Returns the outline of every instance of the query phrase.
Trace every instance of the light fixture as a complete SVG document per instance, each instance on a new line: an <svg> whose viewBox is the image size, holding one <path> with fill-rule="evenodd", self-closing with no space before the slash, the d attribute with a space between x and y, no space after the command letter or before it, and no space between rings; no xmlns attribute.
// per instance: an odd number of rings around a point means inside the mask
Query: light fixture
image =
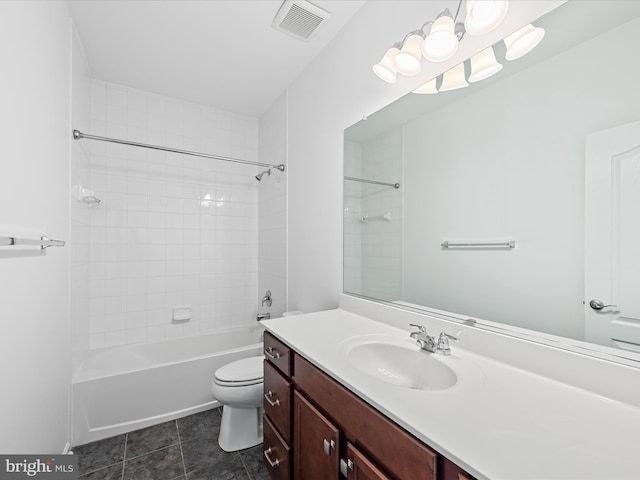
<svg viewBox="0 0 640 480"><path fill-rule="evenodd" d="M492 46L486 49L471 57L470 61L471 71L468 81L473 83L487 78L500 71L503 67L503 65L497 62Z"/></svg>
<svg viewBox="0 0 640 480"><path fill-rule="evenodd" d="M466 0L466 7L467 15L464 22L466 32L474 36L483 35L495 29L504 19L507 13L509 5L508 0Z"/></svg>
<svg viewBox="0 0 640 480"><path fill-rule="evenodd" d="M455 54L458 48L459 43L459 39L456 33L456 26L452 15L447 8L433 23L429 34L425 39L422 45L422 54L428 60L434 62L442 62L447 60Z"/></svg>
<svg viewBox="0 0 640 480"><path fill-rule="evenodd" d="M424 38L422 30L410 32L405 39L400 52L395 55L394 62L399 73L409 76L417 75L421 69L421 49Z"/></svg>
<svg viewBox="0 0 640 480"><path fill-rule="evenodd" d="M388 83L395 84L397 80L397 68L394 61L395 57L400 51L397 44L388 50L378 64L374 65L372 68L374 72L379 78Z"/></svg>
<svg viewBox="0 0 640 480"><path fill-rule="evenodd" d="M412 91L412 93L419 94L434 94L438 93L438 88L437 90L436 82L437 78L433 78L433 79L427 82L421 86Z"/></svg>
<svg viewBox="0 0 640 480"><path fill-rule="evenodd" d="M506 49L505 60L515 60L527 54L537 46L545 35L544 29L529 24L512 34L504 38Z"/></svg>
<svg viewBox="0 0 640 480"><path fill-rule="evenodd" d="M497 28L505 20L509 7L509 0L465 0L466 16L463 23L456 23L463 0L459 0L455 17L447 8L433 21L426 21L420 29L409 32L402 41L394 44L373 68L377 76L386 82L396 84L398 74L410 76L417 75L421 70L421 62L422 58L435 63L444 62L452 58L457 52L460 42L467 33L476 36L483 35ZM471 83L483 80L499 72L504 67L496 59L494 49L491 45L470 58L470 76L465 78L465 62L460 63L443 74L439 90L436 77L411 91L417 94L432 94L467 87ZM521 57L537 46L545 34L544 30L530 24L503 39L506 46L506 60L514 60Z"/></svg>
<svg viewBox="0 0 640 480"><path fill-rule="evenodd" d="M442 82L441 86L439 90L441 92L454 90L466 87L469 85L466 80L465 75L465 71L464 62L454 67L443 74Z"/></svg>

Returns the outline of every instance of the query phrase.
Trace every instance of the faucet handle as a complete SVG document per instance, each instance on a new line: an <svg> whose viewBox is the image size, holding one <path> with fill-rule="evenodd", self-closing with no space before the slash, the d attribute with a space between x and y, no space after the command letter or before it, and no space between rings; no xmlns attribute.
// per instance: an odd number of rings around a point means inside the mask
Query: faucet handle
<svg viewBox="0 0 640 480"><path fill-rule="evenodd" d="M261 305L264 306L265 304L266 303L268 307L271 307L272 305L272 294L270 290L267 290L264 297L263 297L261 301Z"/></svg>
<svg viewBox="0 0 640 480"><path fill-rule="evenodd" d="M437 349L441 354L446 355L450 355L451 352L449 344L449 340L458 341L458 337L448 334L445 332L441 332L439 336L437 345Z"/></svg>
<svg viewBox="0 0 640 480"><path fill-rule="evenodd" d="M419 332L413 332L416 333L422 333L422 334L426 333L426 329L423 325L413 324L410 323L409 326L414 327L419 329Z"/></svg>

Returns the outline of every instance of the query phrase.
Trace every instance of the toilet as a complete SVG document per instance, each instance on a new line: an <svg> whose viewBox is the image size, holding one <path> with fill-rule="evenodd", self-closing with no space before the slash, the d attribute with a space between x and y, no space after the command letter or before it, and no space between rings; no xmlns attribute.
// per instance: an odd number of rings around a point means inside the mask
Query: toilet
<svg viewBox="0 0 640 480"><path fill-rule="evenodd" d="M224 451L230 452L252 447L262 442L262 406L264 377L263 368L263 355L236 360L219 368L215 372L211 388L214 398L224 405L218 443Z"/></svg>

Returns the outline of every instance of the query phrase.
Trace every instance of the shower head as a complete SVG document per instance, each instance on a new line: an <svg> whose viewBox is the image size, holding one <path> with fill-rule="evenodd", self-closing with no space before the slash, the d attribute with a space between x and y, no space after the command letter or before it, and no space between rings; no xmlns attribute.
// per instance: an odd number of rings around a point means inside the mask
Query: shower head
<svg viewBox="0 0 640 480"><path fill-rule="evenodd" d="M263 176L265 173L270 176L271 174L271 169L269 169L262 172L255 176L255 178L259 181L261 181Z"/></svg>

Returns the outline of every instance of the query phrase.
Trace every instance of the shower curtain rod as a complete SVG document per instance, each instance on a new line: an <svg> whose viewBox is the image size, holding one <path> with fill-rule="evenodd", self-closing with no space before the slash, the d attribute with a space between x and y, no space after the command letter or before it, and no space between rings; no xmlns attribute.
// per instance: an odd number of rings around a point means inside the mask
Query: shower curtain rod
<svg viewBox="0 0 640 480"><path fill-rule="evenodd" d="M275 165L245 160L222 156L183 150L142 143L118 139L93 135L83 133L76 129L73 129L73 138L76 140L85 139L101 141L139 147L168 152L207 158L237 163L277 169L282 172L286 169L284 164Z"/></svg>

